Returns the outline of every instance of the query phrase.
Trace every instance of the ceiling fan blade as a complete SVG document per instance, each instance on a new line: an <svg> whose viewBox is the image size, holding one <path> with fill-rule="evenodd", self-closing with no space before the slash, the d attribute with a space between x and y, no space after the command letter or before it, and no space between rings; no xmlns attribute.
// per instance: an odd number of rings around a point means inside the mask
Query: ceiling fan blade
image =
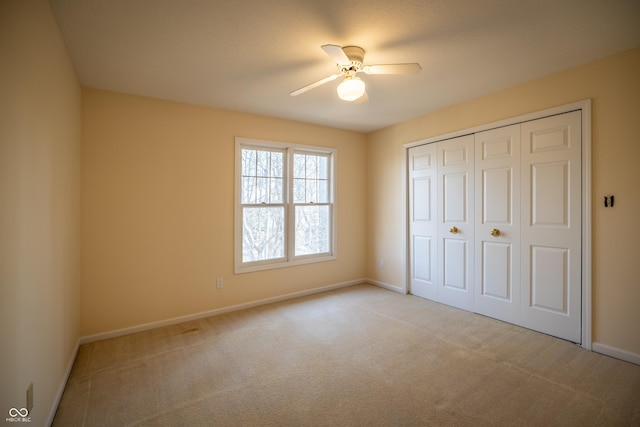
<svg viewBox="0 0 640 427"><path fill-rule="evenodd" d="M350 65L351 62L341 46L328 44L321 46L324 51L331 57L336 64L343 65L345 66Z"/></svg>
<svg viewBox="0 0 640 427"><path fill-rule="evenodd" d="M367 65L363 67L363 71L368 74L415 74L420 72L423 68L417 63L402 63L400 64L391 64L371 65Z"/></svg>
<svg viewBox="0 0 640 427"><path fill-rule="evenodd" d="M334 80L339 77L342 76L342 73L338 73L333 75L332 75L310 84L294 91L290 93L290 96L296 96L306 92L317 87Z"/></svg>
<svg viewBox="0 0 640 427"><path fill-rule="evenodd" d="M365 91L363 95L361 97L354 101L355 104L360 104L365 103L369 101L369 98L367 92Z"/></svg>

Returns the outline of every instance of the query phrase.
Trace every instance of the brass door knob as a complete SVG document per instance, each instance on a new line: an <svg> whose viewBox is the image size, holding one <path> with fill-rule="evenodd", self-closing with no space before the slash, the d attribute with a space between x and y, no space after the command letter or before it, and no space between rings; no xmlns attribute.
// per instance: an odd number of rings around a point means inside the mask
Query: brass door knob
<svg viewBox="0 0 640 427"><path fill-rule="evenodd" d="M501 233L499 229L495 229L495 228L491 230L490 234L495 237L501 236L500 235Z"/></svg>
<svg viewBox="0 0 640 427"><path fill-rule="evenodd" d="M457 227L453 226L452 228L451 226L450 233L458 233L459 229Z"/></svg>

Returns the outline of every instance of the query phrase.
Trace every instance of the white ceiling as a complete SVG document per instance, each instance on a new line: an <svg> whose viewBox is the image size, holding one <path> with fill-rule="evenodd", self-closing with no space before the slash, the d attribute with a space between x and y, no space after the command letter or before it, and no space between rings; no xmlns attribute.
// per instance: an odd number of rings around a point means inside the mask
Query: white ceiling
<svg viewBox="0 0 640 427"><path fill-rule="evenodd" d="M640 0L202 0L49 0L82 85L102 89L283 118L367 132L599 58L640 46ZM370 100L363 104L348 103L336 97L337 80L294 98L289 92L336 72L336 66L320 47L324 44L357 45L366 49L365 64L417 62L424 68L420 74L404 76L364 75Z"/></svg>

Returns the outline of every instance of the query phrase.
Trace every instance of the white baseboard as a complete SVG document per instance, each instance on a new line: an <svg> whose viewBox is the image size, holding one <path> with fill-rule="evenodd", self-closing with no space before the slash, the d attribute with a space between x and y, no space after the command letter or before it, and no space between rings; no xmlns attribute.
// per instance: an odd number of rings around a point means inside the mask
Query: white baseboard
<svg viewBox="0 0 640 427"><path fill-rule="evenodd" d="M594 342L592 344L592 351L599 353L635 364L640 366L640 354L633 353L603 344Z"/></svg>
<svg viewBox="0 0 640 427"><path fill-rule="evenodd" d="M358 279L352 281L344 282L278 296L212 310L163 320L115 330L81 337L79 341L79 345L117 337L161 327L200 319L217 315L283 301L315 294L341 288L369 282L367 279Z"/></svg>
<svg viewBox="0 0 640 427"><path fill-rule="evenodd" d="M385 289L396 292L404 294L408 293L403 289L403 288L383 282L371 279L366 279L366 282Z"/></svg>
<svg viewBox="0 0 640 427"><path fill-rule="evenodd" d="M51 407L47 421L45 425L47 426L51 426L53 422L56 413L63 394L65 389L77 355L80 345L80 340L77 340L75 346L73 350L70 358L67 362L67 366L66 369Z"/></svg>

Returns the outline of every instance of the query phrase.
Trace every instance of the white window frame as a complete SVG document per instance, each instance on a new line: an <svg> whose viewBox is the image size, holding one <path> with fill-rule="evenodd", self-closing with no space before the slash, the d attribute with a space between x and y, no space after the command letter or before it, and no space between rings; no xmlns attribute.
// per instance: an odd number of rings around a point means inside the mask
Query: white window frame
<svg viewBox="0 0 640 427"><path fill-rule="evenodd" d="M287 267L298 265L336 260L336 227L337 205L336 201L337 175L337 150L332 148L263 140L240 137L235 137L235 144L234 231L234 270L235 274ZM243 205L241 199L242 173L242 148L251 148L282 151L285 153L283 174L285 222L285 253L283 258L249 262L243 262L242 256L243 228ZM295 207L305 204L293 203L293 155L302 153L314 154L328 156L328 174L329 180L328 193L328 203L330 215L330 221L329 251L325 253L295 256Z"/></svg>

